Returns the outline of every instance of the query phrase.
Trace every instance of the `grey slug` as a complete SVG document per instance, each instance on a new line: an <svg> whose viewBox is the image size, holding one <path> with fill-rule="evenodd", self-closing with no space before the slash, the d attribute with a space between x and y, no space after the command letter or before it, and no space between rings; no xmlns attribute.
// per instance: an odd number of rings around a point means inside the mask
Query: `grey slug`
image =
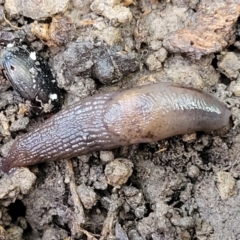
<svg viewBox="0 0 240 240"><path fill-rule="evenodd" d="M172 83L156 83L158 84L147 85L121 91L95 95L73 105L59 112L34 130L18 138L13 144L6 158L3 159L1 169L6 172L15 167L31 165L50 160L65 159L100 150L105 150L127 145L139 143L145 143L160 140L175 135L189 133L197 131L215 130L228 124L229 118L231 114L224 104L212 96L202 91L189 86L184 86Z"/></svg>
<svg viewBox="0 0 240 240"><path fill-rule="evenodd" d="M39 56L37 56L35 52L31 52L26 49L22 47L8 47L1 51L1 63L5 77L7 78L16 92L25 99L33 102L33 106L40 106L46 103L51 103L53 107L52 111L56 111L60 109L63 101L63 94L57 85L50 68L46 62ZM39 110L36 108L32 108L36 111ZM41 105L39 101L41 101Z"/></svg>

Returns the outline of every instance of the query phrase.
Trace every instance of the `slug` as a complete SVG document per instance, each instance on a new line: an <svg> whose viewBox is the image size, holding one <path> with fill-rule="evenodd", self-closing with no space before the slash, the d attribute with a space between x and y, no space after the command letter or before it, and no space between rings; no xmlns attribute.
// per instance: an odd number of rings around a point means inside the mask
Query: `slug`
<svg viewBox="0 0 240 240"><path fill-rule="evenodd" d="M3 70L5 76L11 84L15 91L22 97L27 100L32 101L34 106L35 106L51 103L53 107L51 110L56 111L60 109L63 101L63 94L57 85L56 81L53 76L50 68L44 60L34 52L30 52L22 47L6 47L1 53L1 63ZM38 109L32 108L36 111ZM40 101L43 104L39 104Z"/></svg>
<svg viewBox="0 0 240 240"><path fill-rule="evenodd" d="M140 143L146 143L160 140L175 135L184 134L199 131L209 131L218 129L228 124L231 113L224 104L209 94L189 86L184 86L172 83L156 83L158 84L147 85L116 92L98 94L87 98L59 112L50 118L33 131L19 137L13 144L6 158L2 160L1 168L4 172L8 172L11 168L15 167L32 165L46 161L53 161L59 159L66 159L95 151L112 149L122 146Z"/></svg>

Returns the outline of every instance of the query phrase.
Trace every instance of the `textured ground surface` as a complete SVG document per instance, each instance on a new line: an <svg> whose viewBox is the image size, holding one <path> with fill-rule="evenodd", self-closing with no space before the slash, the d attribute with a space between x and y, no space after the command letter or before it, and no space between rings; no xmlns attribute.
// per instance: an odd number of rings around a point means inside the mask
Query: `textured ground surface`
<svg viewBox="0 0 240 240"><path fill-rule="evenodd" d="M18 170L8 176L1 173L0 186L0 236L4 239L18 240L23 239L113 239L128 240L191 239L207 240L228 239L240 239L239 223L240 219L240 174L240 134L240 25L238 19L240 12L240 1L179 0L165 1L149 0L93 0L60 1L61 4L46 5L46 1L39 1L32 5L19 0L8 0L5 5L0 0L0 40L1 48L14 42L20 45L26 44L39 53L47 60L55 75L59 86L65 93L64 107L89 95L161 81L168 81L189 84L209 92L225 102L232 112L232 119L227 127L211 133L195 133L171 138L149 144L143 144L81 156L70 161L61 160ZM32 129L50 115L35 116L29 112L29 103L17 100L9 83L0 74L0 125L1 155L5 156L14 138ZM61 10L63 14L53 15Z"/></svg>

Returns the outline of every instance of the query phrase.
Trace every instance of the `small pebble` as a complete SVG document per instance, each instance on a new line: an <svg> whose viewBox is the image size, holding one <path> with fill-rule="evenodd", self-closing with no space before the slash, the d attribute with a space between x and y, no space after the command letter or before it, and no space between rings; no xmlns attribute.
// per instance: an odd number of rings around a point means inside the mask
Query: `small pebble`
<svg viewBox="0 0 240 240"><path fill-rule="evenodd" d="M236 182L234 178L232 177L231 173L222 171L218 171L216 175L217 175L218 188L219 192L220 195L223 200L227 200L228 198L232 197L237 194L236 187Z"/></svg>
<svg viewBox="0 0 240 240"><path fill-rule="evenodd" d="M237 83L233 86L232 91L235 96L240 97L240 82L235 82Z"/></svg>
<svg viewBox="0 0 240 240"><path fill-rule="evenodd" d="M159 61L164 62L166 60L168 52L167 51L165 48L161 48L160 50L155 53L155 55Z"/></svg>
<svg viewBox="0 0 240 240"><path fill-rule="evenodd" d="M150 71L153 71L160 70L162 66L162 63L152 54L150 54L147 59L145 63Z"/></svg>
<svg viewBox="0 0 240 240"><path fill-rule="evenodd" d="M132 172L133 163L130 160L122 158L118 158L106 165L105 172L105 176L106 174L108 184L115 187L116 186L120 186L127 182L128 178L131 176Z"/></svg>
<svg viewBox="0 0 240 240"><path fill-rule="evenodd" d="M29 122L29 118L27 117L22 117L16 120L16 121L12 123L10 127L10 131L17 131L25 129L27 125Z"/></svg>
<svg viewBox="0 0 240 240"><path fill-rule="evenodd" d="M10 228L6 231L7 238L5 239L18 240L22 240L23 238L23 229L17 226L14 226Z"/></svg>
<svg viewBox="0 0 240 240"><path fill-rule="evenodd" d="M114 160L114 156L112 151L100 151L100 157L101 161L106 163L110 162Z"/></svg>
<svg viewBox="0 0 240 240"><path fill-rule="evenodd" d="M91 209L95 204L96 206L97 200L97 195L91 187L84 185L86 184L81 184L81 185L77 187L77 192L81 200L81 201L86 209Z"/></svg>
<svg viewBox="0 0 240 240"><path fill-rule="evenodd" d="M114 20L119 23L122 23L131 22L131 21L133 17L131 12L129 8L125 7L120 4L120 1L116 1L100 0L94 0L90 6L91 10L99 15L100 15L104 16L110 20Z"/></svg>
<svg viewBox="0 0 240 240"><path fill-rule="evenodd" d="M183 140L185 142L190 143L195 141L196 139L196 133L191 133L193 134L187 134L183 135L182 141Z"/></svg>
<svg viewBox="0 0 240 240"><path fill-rule="evenodd" d="M222 56L222 58L218 63L218 67L220 72L227 76L227 77L231 79L235 79L238 77L240 68L240 58L239 54L232 52L227 52L226 54Z"/></svg>
<svg viewBox="0 0 240 240"><path fill-rule="evenodd" d="M99 39L101 39L105 42L110 46L114 46L116 43L121 41L121 32L118 28L112 27L108 27L104 29L99 31L95 31L95 34L101 38Z"/></svg>
<svg viewBox="0 0 240 240"><path fill-rule="evenodd" d="M197 166L193 165L191 165L191 166L187 168L187 172L189 177L193 179L198 177L200 172L199 168Z"/></svg>

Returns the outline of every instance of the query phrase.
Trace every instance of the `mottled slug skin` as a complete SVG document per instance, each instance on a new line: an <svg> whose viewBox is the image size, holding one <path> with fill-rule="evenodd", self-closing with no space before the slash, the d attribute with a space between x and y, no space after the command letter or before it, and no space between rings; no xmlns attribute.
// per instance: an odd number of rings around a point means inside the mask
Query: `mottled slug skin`
<svg viewBox="0 0 240 240"><path fill-rule="evenodd" d="M66 159L98 150L105 150L127 145L139 143L145 143L160 140L174 135L183 134L199 131L205 131L218 129L228 124L229 118L231 114L224 104L212 96L200 90L195 89L189 86L184 86L171 83L157 83L159 84L148 85L112 93L105 93L89 97L61 111L45 122L33 131L26 134L20 137L15 141L10 150L7 157L2 161L1 169L6 172L15 167L32 165L45 161L61 159Z"/></svg>

